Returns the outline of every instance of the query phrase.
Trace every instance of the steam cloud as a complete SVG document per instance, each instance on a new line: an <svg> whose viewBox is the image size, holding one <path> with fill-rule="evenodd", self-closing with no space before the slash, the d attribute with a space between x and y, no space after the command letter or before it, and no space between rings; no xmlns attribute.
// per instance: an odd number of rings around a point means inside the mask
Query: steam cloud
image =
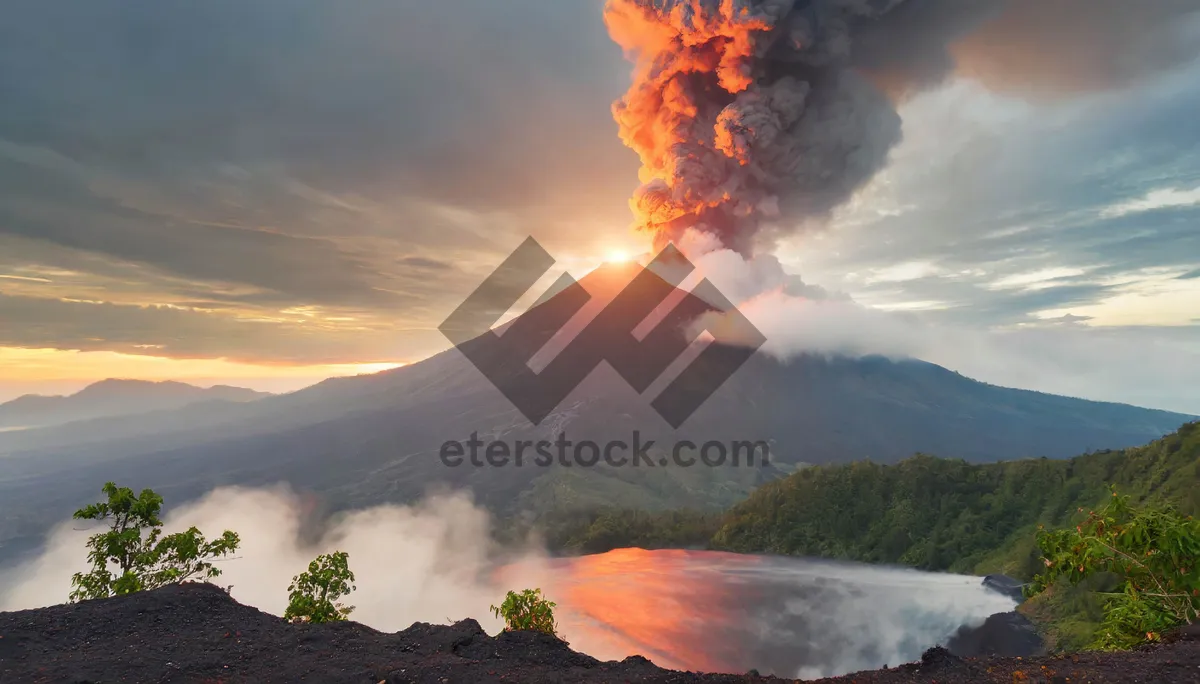
<svg viewBox="0 0 1200 684"><path fill-rule="evenodd" d="M994 87L1032 93L1120 86L1195 56L1196 44L1173 30L1175 24L1198 8L1193 0L663 0L608 0L605 13L609 33L635 64L633 85L613 109L623 142L641 155L641 185L631 201L637 227L653 234L660 247L694 229L715 236L723 246L748 254L783 230L824 217L875 175L903 134L894 101L942 81L961 62L962 72Z"/></svg>
<svg viewBox="0 0 1200 684"><path fill-rule="evenodd" d="M217 562L223 574L213 582L224 587L232 586L231 596L240 602L280 616L288 604L287 587L292 577L305 569L315 555L336 550L347 551L360 588L347 601L357 607L353 619L381 630L399 631L418 621L442 624L472 616L494 634L503 626L487 610L509 589L534 580L497 571L511 562L525 574L537 572L542 555L533 548L504 553L491 541L491 517L465 494L438 494L412 506L386 506L352 512L315 533L306 528L305 501L286 488L266 489L222 488L200 500L171 511L165 521L168 532L195 526L211 537L228 528L239 533L242 542L235 558ZM79 529L79 524L66 523L52 533L40 558L0 578L0 612L59 604L66 600L73 572L86 571L85 542L93 530Z"/></svg>

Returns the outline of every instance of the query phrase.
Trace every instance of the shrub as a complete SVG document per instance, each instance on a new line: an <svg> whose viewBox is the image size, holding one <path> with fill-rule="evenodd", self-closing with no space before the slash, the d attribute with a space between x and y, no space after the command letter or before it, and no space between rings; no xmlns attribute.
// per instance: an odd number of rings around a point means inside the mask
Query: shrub
<svg viewBox="0 0 1200 684"><path fill-rule="evenodd" d="M343 605L338 600L356 590L354 573L348 567L348 552L335 552L327 555L320 555L310 563L307 570L294 577L289 587L290 601L284 615L286 619L319 623L345 621L356 607Z"/></svg>
<svg viewBox="0 0 1200 684"><path fill-rule="evenodd" d="M163 498L150 489L145 489L136 497L131 489L108 482L103 489L109 500L90 505L75 512L74 519L110 521L109 531L90 537L87 546L92 570L87 573L76 573L72 579L71 601L102 598L158 588L196 578L207 580L222 574L210 561L230 554L236 550L240 541L235 533L228 531L214 541L207 541L197 528L164 536L160 516Z"/></svg>
<svg viewBox="0 0 1200 684"><path fill-rule="evenodd" d="M1164 632L1179 626L1196 622L1200 602L1200 522L1168 506L1136 508L1114 490L1111 498L1103 510L1090 512L1084 522L1072 529L1038 531L1038 544L1043 553L1044 571L1035 577L1028 591L1031 596L1041 593L1061 578L1073 585L1100 573L1109 573L1116 577L1116 588L1104 594L1104 616L1099 637L1091 647L1106 650L1130 648L1142 643L1159 640Z"/></svg>
<svg viewBox="0 0 1200 684"><path fill-rule="evenodd" d="M491 606L491 610L495 616L504 619L506 624L505 631L536 631L557 637L557 626L553 613L556 603L544 599L540 589L527 589L520 593L509 591L501 607Z"/></svg>

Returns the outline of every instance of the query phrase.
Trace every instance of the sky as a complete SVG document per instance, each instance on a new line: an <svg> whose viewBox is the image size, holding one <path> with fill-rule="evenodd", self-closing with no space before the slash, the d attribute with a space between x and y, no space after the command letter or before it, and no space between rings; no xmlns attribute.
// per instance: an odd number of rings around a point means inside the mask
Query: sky
<svg viewBox="0 0 1200 684"><path fill-rule="evenodd" d="M0 397L67 392L104 377L168 378L288 391L333 375L364 373L417 361L449 346L436 327L505 256L530 234L555 254L561 268L579 276L615 252L643 252L649 241L630 232L629 194L638 186L638 157L620 142L610 107L629 85L631 67L606 33L599 1L215 0L208 2L9 0L0 26ZM1031 0L1012 0L1018 8L952 46L950 75L900 102L903 136L883 170L826 221L794 230L773 249L778 265L819 293L799 318L783 321L784 354L811 350L919 356L990 383L1200 413L1200 77L1196 53L1200 30L1191 2L1148 0L1173 20L1143 25L1119 16L1121 3L1099 0L1084 19L1026 14ZM1060 0L1046 6L1076 8L1082 0Z"/></svg>

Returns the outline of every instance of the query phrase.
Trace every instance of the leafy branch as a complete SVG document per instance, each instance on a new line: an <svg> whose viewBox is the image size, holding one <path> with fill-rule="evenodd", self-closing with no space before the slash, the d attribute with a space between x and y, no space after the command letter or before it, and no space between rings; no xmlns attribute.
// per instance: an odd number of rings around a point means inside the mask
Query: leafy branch
<svg viewBox="0 0 1200 684"><path fill-rule="evenodd" d="M1074 585L1099 573L1108 573L1120 579L1115 591L1105 593L1105 614L1101 635L1092 647L1109 650L1125 648L1160 639L1164 632L1182 625L1196 623L1200 611L1200 522L1169 507L1136 509L1114 489L1110 500L1102 510L1089 512L1086 519L1073 529L1039 530L1038 544L1043 553L1045 570L1034 579L1027 591L1031 596L1043 592L1056 581L1064 580Z"/></svg>
<svg viewBox="0 0 1200 684"><path fill-rule="evenodd" d="M70 601L104 598L158 588L194 579L208 580L220 576L221 572L212 562L233 553L240 543L239 535L228 530L215 540L207 541L197 528L165 535L160 515L164 498L148 488L135 496L133 490L108 482L102 490L108 500L76 510L74 519L109 522L108 531L90 537L87 544L91 572L74 574Z"/></svg>

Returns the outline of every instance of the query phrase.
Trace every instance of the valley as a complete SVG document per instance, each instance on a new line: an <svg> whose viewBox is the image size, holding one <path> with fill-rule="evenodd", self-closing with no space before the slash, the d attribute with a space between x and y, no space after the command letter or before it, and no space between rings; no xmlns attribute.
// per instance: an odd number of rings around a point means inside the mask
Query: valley
<svg viewBox="0 0 1200 684"><path fill-rule="evenodd" d="M1061 460L1093 449L1133 447L1167 434L1192 418L1184 415L992 387L920 361L803 356L785 363L759 353L678 431L669 429L622 380L604 366L596 371L539 427L533 427L455 350L420 363L376 375L331 380L304 391L242 404L208 404L172 411L71 424L50 429L0 434L0 453L6 454L0 494L0 564L13 539L35 537L90 498L99 483L112 479L152 487L174 501L192 500L219 486L269 486L280 482L318 497L327 512L410 502L439 487L468 490L495 515L544 517L599 508L724 510L756 488L806 465L849 463L864 460L887 465L921 452L975 463L1041 457ZM464 439L473 433L506 441L551 439L566 429L575 440L627 438L636 428L663 445L685 438L695 442L767 439L772 451L771 466L757 469L735 468L446 468L437 456L447 439Z"/></svg>

